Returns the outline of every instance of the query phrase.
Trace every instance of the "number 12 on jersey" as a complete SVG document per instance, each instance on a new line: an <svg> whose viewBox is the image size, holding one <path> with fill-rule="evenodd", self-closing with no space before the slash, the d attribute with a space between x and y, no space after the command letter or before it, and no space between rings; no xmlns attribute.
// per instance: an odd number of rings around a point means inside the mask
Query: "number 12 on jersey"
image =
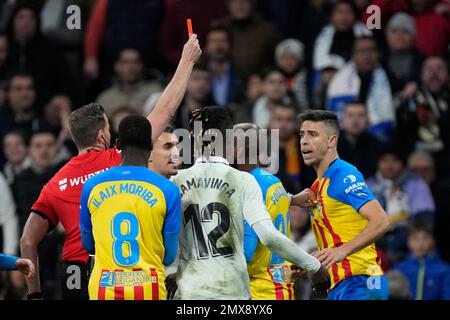
<svg viewBox="0 0 450 320"><path fill-rule="evenodd" d="M229 246L219 247L217 245L218 240L226 234L230 227L230 217L228 208L223 203L213 202L204 207L200 212L198 204L192 204L188 206L184 212L185 225L191 222L193 232L193 236L198 260L211 258L208 249L210 249L212 257L233 255L233 248ZM214 213L218 214L218 225L208 233L206 241L203 230L203 224L213 222L213 215Z"/></svg>

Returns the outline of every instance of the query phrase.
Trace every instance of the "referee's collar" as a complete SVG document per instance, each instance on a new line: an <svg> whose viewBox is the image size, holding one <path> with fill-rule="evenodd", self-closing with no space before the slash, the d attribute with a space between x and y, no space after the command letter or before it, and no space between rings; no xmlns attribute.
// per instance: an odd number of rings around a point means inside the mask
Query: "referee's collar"
<svg viewBox="0 0 450 320"><path fill-rule="evenodd" d="M200 163L220 163L224 164L229 165L229 163L225 158L217 156L210 156L208 157L203 157L197 158L195 164Z"/></svg>

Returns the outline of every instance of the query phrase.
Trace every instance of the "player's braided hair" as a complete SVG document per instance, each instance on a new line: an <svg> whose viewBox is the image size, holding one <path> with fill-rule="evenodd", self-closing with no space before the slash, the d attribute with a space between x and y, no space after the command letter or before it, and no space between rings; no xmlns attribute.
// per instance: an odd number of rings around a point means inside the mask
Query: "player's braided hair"
<svg viewBox="0 0 450 320"><path fill-rule="evenodd" d="M221 133L223 138L225 138L227 134L227 129L233 129L233 123L229 114L227 110L214 106L208 106L206 107L200 107L193 110L190 115L189 124L192 137L197 143L197 146L202 146L202 152L204 151L204 147L208 145L211 141L203 141L203 137L206 132L211 129L217 130ZM201 123L201 127L195 126L196 121ZM199 150L196 150L197 155Z"/></svg>

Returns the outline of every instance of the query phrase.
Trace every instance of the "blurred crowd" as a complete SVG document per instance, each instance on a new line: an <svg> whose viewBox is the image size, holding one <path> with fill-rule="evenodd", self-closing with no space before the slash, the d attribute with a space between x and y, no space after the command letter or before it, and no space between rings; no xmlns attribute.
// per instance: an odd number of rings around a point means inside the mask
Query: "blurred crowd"
<svg viewBox="0 0 450 320"><path fill-rule="evenodd" d="M195 66L183 101L173 121L175 128L187 128L190 111L199 106L216 105L229 110L235 122L252 122L263 128L278 129L280 140L278 176L289 192L294 193L311 186L315 173L302 163L296 117L300 112L310 109L332 110L338 114L342 127L338 150L341 158L353 164L361 171L391 219L392 229L376 243L380 258L390 281L390 299L450 299L450 221L450 110L449 77L450 1L418 0L151 0L5 0L0 2L0 190L0 251L7 254L19 254L18 243L32 204L45 184L76 151L67 128L67 118L71 111L88 102L97 101L104 107L111 121L114 136L121 118L132 113L148 115L174 71L187 37L185 19L191 18L203 50L201 61ZM60 297L56 283L64 231L60 226L50 233L39 249L40 265L44 296L51 299ZM292 211L291 226L294 240L306 250L315 250L315 244L310 228L308 212ZM16 272L0 273L0 299L23 299L26 294L25 280ZM368 30L366 21L373 18L365 10L372 3L381 9L381 29ZM67 28L69 5L77 5L81 10L81 29ZM308 287L301 279L297 282L297 299L311 299Z"/></svg>

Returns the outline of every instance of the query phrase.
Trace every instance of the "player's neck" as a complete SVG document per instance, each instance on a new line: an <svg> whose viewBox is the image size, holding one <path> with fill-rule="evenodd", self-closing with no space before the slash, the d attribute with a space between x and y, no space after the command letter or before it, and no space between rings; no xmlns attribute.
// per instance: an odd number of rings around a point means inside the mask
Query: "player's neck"
<svg viewBox="0 0 450 320"><path fill-rule="evenodd" d="M338 157L337 151L336 153L335 151L327 154L317 166L314 166L317 176L318 179L321 179L323 176L325 172L329 167L333 161L335 161Z"/></svg>
<svg viewBox="0 0 450 320"><path fill-rule="evenodd" d="M105 150L105 146L104 146L100 144L95 144L97 145L91 146L86 148L78 149L78 155L84 154L89 152L93 150L100 151L101 151Z"/></svg>
<svg viewBox="0 0 450 320"><path fill-rule="evenodd" d="M139 166L147 168L148 164L148 160L150 156L150 152L143 151L142 149L132 146L128 146L130 147L124 148L122 150L122 158L121 165L124 166Z"/></svg>
<svg viewBox="0 0 450 320"><path fill-rule="evenodd" d="M237 169L241 171L249 172L259 167L257 165L249 164L239 164L238 166L237 164Z"/></svg>

